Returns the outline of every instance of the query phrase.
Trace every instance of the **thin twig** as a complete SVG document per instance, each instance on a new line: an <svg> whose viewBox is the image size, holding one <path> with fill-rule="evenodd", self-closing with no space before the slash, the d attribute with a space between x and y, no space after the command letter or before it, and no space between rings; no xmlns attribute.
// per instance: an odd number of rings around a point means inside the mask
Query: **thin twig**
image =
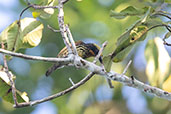
<svg viewBox="0 0 171 114"><path fill-rule="evenodd" d="M162 12L158 12L152 15L158 15L163 16L171 20L171 17L165 13Z"/></svg>
<svg viewBox="0 0 171 114"><path fill-rule="evenodd" d="M102 48L100 49L98 54L95 58L93 62L95 64L101 56L104 49L107 45L108 42L106 41L102 44ZM110 88L114 88L114 86L112 84L111 80L107 78L106 79L108 84ZM105 68L103 64L103 61L101 61L101 67L103 68L104 72L106 72Z"/></svg>
<svg viewBox="0 0 171 114"><path fill-rule="evenodd" d="M70 0L62 0L63 5L64 4L68 2Z"/></svg>
<svg viewBox="0 0 171 114"><path fill-rule="evenodd" d="M75 84L70 77L69 80L74 87Z"/></svg>
<svg viewBox="0 0 171 114"><path fill-rule="evenodd" d="M16 95L16 91L15 84L13 80L12 76L9 72L9 71L6 58L4 54L3 53L3 58L5 71L10 81L11 86L12 90L12 95L14 102L14 103L17 107L18 104ZM2 43L1 42L1 47L4 48L4 44Z"/></svg>
<svg viewBox="0 0 171 114"><path fill-rule="evenodd" d="M72 91L85 83L96 73L89 73L87 76L80 81L74 85L65 90L50 96L44 98L39 100L31 101L27 103L19 103L17 107L16 105L15 108L19 108L29 106L31 106L42 103L42 102L46 102L47 101L52 100L59 97L64 95Z"/></svg>
<svg viewBox="0 0 171 114"><path fill-rule="evenodd" d="M77 49L76 48L75 41L74 41L70 30L68 25L65 25L67 34L69 39L70 40L73 51L74 54L78 56Z"/></svg>
<svg viewBox="0 0 171 114"><path fill-rule="evenodd" d="M162 27L162 26L166 27L166 28L170 33L171 31L171 26L164 24L161 24L153 26L146 31L150 31L150 30L158 27Z"/></svg>
<svg viewBox="0 0 171 114"><path fill-rule="evenodd" d="M115 87L112 85L112 80L111 80L107 78L106 79L108 84L111 89Z"/></svg>
<svg viewBox="0 0 171 114"><path fill-rule="evenodd" d="M24 12L30 8L39 9L51 8L56 9L59 7L57 6L42 6L34 4L32 4L27 1L28 5L27 7L22 10L19 17L18 24L20 27L20 21L22 16Z"/></svg>
<svg viewBox="0 0 171 114"><path fill-rule="evenodd" d="M127 71L132 62L132 60L130 60L126 66L123 72L122 71L122 75L126 75L125 74Z"/></svg>
<svg viewBox="0 0 171 114"><path fill-rule="evenodd" d="M163 44L169 46L171 46L171 44L166 42L164 38L163 42L164 40Z"/></svg>
<svg viewBox="0 0 171 114"><path fill-rule="evenodd" d="M63 5L63 1L62 0L58 0L58 21L61 34L64 42L68 50L68 54L72 54L72 50L70 46L69 40L67 36L66 29L64 22L64 16Z"/></svg>
<svg viewBox="0 0 171 114"><path fill-rule="evenodd" d="M107 45L108 42L106 41L102 44L102 48L100 48L99 52L95 58L93 62L94 63L96 63L101 56L104 49Z"/></svg>

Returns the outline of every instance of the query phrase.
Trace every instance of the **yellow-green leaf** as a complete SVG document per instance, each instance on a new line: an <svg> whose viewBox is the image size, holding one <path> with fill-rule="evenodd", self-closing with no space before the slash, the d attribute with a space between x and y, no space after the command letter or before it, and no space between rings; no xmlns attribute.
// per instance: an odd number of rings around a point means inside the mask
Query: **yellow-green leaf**
<svg viewBox="0 0 171 114"><path fill-rule="evenodd" d="M28 48L37 46L40 43L42 35L43 27L43 26L40 21L35 20L37 19L31 18L25 18L20 21L21 22L20 25L21 25L19 28L18 21L16 21L9 26L1 33L0 38L0 42L4 42L2 43L7 44L7 48L5 49L12 51L16 51L22 48Z"/></svg>
<svg viewBox="0 0 171 114"><path fill-rule="evenodd" d="M112 60L110 55L106 56L103 58L103 63L106 71L109 72L111 69L112 64Z"/></svg>
<svg viewBox="0 0 171 114"><path fill-rule="evenodd" d="M11 103L14 103L12 95L12 91L10 81L8 77L6 72L2 71L0 71L0 97L3 97L1 98ZM17 100L19 103L24 102L29 102L29 99L26 92L23 92L23 93L17 90L16 91ZM9 72L14 80L15 76L10 72Z"/></svg>
<svg viewBox="0 0 171 114"><path fill-rule="evenodd" d="M130 51L136 43L138 41L142 41L146 38L146 34L148 29L146 26L141 24L141 21L138 21L138 22L134 24L134 26L124 33L119 37L117 43L117 47L113 53L112 55L113 61L114 62L119 62L123 60L129 53Z"/></svg>
<svg viewBox="0 0 171 114"><path fill-rule="evenodd" d="M41 13L36 11L34 11L33 13L32 11L32 16L35 18L39 17Z"/></svg>
<svg viewBox="0 0 171 114"><path fill-rule="evenodd" d="M171 74L165 82L164 82L162 86L163 90L168 91L166 92L171 92Z"/></svg>
<svg viewBox="0 0 171 114"><path fill-rule="evenodd" d="M145 51L145 55L147 62L146 73L149 81L151 85L155 86L159 86L161 87L163 83L167 78L169 75L171 71L170 70L171 67L170 66L171 62L170 57L163 44L163 42L160 38L157 38L150 40L147 45Z"/></svg>
<svg viewBox="0 0 171 114"><path fill-rule="evenodd" d="M22 20L23 27L21 24L22 33L22 38L21 36L22 42L22 48L34 47L38 45L40 43L42 36L43 25L42 25L40 21L36 21L35 19L31 18L28 19L26 18Z"/></svg>

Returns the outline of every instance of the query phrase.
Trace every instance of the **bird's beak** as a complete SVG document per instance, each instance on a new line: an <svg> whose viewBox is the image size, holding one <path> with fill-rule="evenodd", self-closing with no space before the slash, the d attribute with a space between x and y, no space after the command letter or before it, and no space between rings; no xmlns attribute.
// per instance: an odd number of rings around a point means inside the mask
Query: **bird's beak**
<svg viewBox="0 0 171 114"><path fill-rule="evenodd" d="M101 55L99 58L100 63L103 64L102 57Z"/></svg>

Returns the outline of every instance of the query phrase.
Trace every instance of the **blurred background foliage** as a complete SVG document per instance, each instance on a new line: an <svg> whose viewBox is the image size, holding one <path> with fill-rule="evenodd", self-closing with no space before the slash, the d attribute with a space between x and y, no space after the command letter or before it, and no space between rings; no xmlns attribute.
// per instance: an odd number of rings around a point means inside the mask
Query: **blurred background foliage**
<svg viewBox="0 0 171 114"><path fill-rule="evenodd" d="M114 89L110 89L107 84L105 78L96 75L85 84L68 94L53 100L31 107L22 108L18 109L14 109L11 104L0 98L0 114L68 114L129 114L171 114L171 102L144 93L136 89L125 86L117 82L112 82L115 87ZM133 24L138 18L134 16L129 16L123 19L115 19L110 17L110 11L113 10L118 12L129 6L133 6L137 8L143 8L147 2L156 2L156 0L71 0L64 5L65 17L65 22L69 24L75 41L80 40L87 42L92 42L101 45L104 41L108 41L108 44L104 51L103 55L111 53L116 47L116 42L117 38ZM134 60L126 75L129 76L133 75L139 80L159 87L171 92L170 87L171 78L167 78L170 76L170 63L171 47L163 46L160 38L163 38L166 31L164 28L156 28L148 33L146 40L137 44L131 52L123 62L112 64L112 70L121 73L130 59ZM60 69L56 71L49 77L45 77L45 72L52 64L43 62L26 60L14 57L9 63L8 61L10 69L16 77L16 88L22 91L26 91L31 100L39 99L63 90L71 86L71 84L68 79L70 76L75 83L88 74L88 71L71 67ZM58 30L57 14L57 10L55 10L54 14L48 18L38 18L44 24L43 37L40 44L36 47L28 49L21 49L19 52L31 55L55 57L64 46L60 33L55 33L48 29L47 24ZM0 19L1 17L0 31L2 31L13 22L18 19L19 15L23 8L27 6L25 0L5 0L0 2ZM31 9L24 13L23 17L32 17ZM42 0L31 0L30 3L41 3ZM169 12L171 11L170 5L169 4L165 10ZM164 21L170 21L165 18L160 18ZM165 79L159 76L165 74ZM1 56L1 64L3 64L2 55ZM93 58L88 59L92 62ZM54 4L57 4L56 0Z"/></svg>

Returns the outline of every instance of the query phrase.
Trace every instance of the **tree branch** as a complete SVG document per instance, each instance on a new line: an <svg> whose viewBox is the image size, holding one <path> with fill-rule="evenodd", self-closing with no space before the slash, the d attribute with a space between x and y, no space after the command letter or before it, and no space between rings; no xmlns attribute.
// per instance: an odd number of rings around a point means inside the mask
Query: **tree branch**
<svg viewBox="0 0 171 114"><path fill-rule="evenodd" d="M48 62L54 62L52 63L56 62L60 62L61 64L63 63L67 64L65 63L70 63L74 60L72 60L72 56L70 56L67 58L57 58L47 57L33 56L23 54L19 53L12 52L7 50L5 50L1 48L0 49L0 53L6 54L12 56L19 57L24 59L33 60L43 61Z"/></svg>
<svg viewBox="0 0 171 114"><path fill-rule="evenodd" d="M68 54L72 54L72 50L70 46L69 40L67 36L66 28L64 22L64 17L63 4L63 0L58 0L58 21L61 34L64 42L68 50Z"/></svg>
<svg viewBox="0 0 171 114"><path fill-rule="evenodd" d="M7 61L5 55L3 54L4 68L7 75L10 81L12 91L12 95L14 102L14 103L17 107L18 104L16 95L16 91L15 84L13 80L12 76L9 72ZM1 42L1 47L4 48L4 44L2 43Z"/></svg>
<svg viewBox="0 0 171 114"><path fill-rule="evenodd" d="M102 67L98 66L95 64L91 62L85 60L78 56L73 57L75 58L73 62L75 62L76 61L80 69L81 68L88 69L90 71L105 77L111 80L120 82L124 84L132 87L137 88L145 92L150 93L158 97L165 98L163 99L171 100L171 93L169 93L161 89L154 87L151 86L143 83L135 79L134 80L134 84L132 83L132 79L128 77L125 75L119 74L113 71L111 71L107 73L106 73ZM1 54L2 53L2 49L0 49ZM11 53L9 55L14 52L7 51ZM24 57L22 56L17 56L22 58ZM7 53L6 53L4 54L9 54ZM55 59L60 59L58 58L57 58ZM39 57L41 58L43 57ZM43 59L39 59L41 60ZM53 62L55 62L54 60ZM38 61L38 58L37 59ZM51 61L52 63L52 60Z"/></svg>
<svg viewBox="0 0 171 114"><path fill-rule="evenodd" d="M107 72L105 70L103 66L99 66L92 62L87 61L78 56L76 51L75 44L68 26L64 24L64 16L63 5L69 0L58 0L58 6L53 6L53 8L59 8L58 9L59 13L58 14L58 21L61 34L65 44L68 50L69 56L66 58L50 58L35 56L25 55L20 53L16 53L2 49L0 49L0 53L7 54L13 56L20 57L26 59L33 60L37 60L49 62L58 62L64 65L68 64L73 65L77 66L75 67L86 69L90 71L92 73L90 73L83 79L79 82L75 84L69 88L65 90L45 98L39 100L31 101L27 103L21 103L17 104L17 99L16 101L14 97L15 107L17 108L22 107L35 105L43 102L48 101L66 94L71 91L77 88L81 85L85 83L87 81L95 74L101 75L110 80L117 81L129 86L140 89L141 90L147 93L153 94L154 95L158 97L165 98L163 99L171 100L171 93L169 93L161 89L145 84L144 83L139 81L132 77L133 78L130 78L123 74L119 74L113 71ZM46 6L30 5L30 7L28 5L28 8L24 9L20 16L21 19L21 17L24 12L24 11L31 7L36 9L52 8L51 6ZM102 53L103 49L103 47L99 52L98 57ZM169 26L163 25L158 25L154 27L165 26L166 28ZM153 26L152 28L148 29L148 31L154 28ZM12 96L15 97L15 95ZM68 38L69 36L69 40ZM70 39L70 43L69 41Z"/></svg>
<svg viewBox="0 0 171 114"><path fill-rule="evenodd" d="M72 35L68 26L69 25L65 25L67 34L71 43L72 48L73 50L73 54L77 55L78 57L78 55L75 43L73 39Z"/></svg>
<svg viewBox="0 0 171 114"><path fill-rule="evenodd" d="M20 103L16 106L13 107L18 108L29 106L31 106L42 103L43 102L45 102L56 98L66 94L77 88L82 85L90 79L95 73L89 73L86 77L79 82L75 84L69 88L65 90L50 96L44 98L39 100L32 101L25 103Z"/></svg>

